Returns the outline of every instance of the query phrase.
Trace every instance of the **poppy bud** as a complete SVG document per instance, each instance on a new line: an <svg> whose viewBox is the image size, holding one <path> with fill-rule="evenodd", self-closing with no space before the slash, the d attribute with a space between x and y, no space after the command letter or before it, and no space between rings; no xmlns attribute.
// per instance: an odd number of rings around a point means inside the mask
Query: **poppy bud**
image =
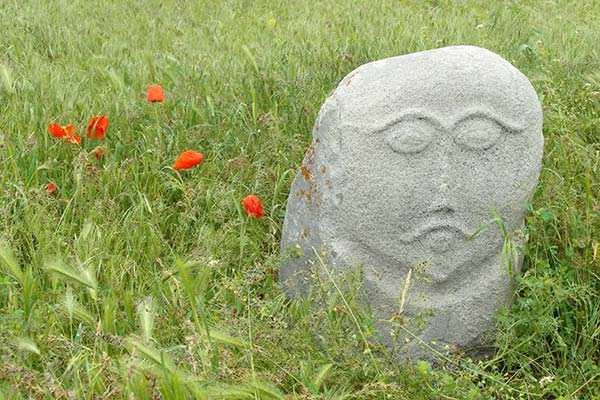
<svg viewBox="0 0 600 400"><path fill-rule="evenodd" d="M49 182L45 187L46 192L48 195L52 195L56 190L56 186L51 182Z"/></svg>
<svg viewBox="0 0 600 400"><path fill-rule="evenodd" d="M104 152L104 148L102 146L98 146L92 150L92 152L98 161L99 160L103 157Z"/></svg>

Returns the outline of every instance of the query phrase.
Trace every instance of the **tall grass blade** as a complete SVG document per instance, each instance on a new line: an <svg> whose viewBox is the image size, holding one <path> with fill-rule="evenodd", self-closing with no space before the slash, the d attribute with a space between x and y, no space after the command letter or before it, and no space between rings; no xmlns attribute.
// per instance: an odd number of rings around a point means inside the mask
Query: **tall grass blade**
<svg viewBox="0 0 600 400"><path fill-rule="evenodd" d="M255 389L258 394L260 399L269 399L284 400L284 396L277 388L269 384L264 382L256 381L250 385Z"/></svg>
<svg viewBox="0 0 600 400"><path fill-rule="evenodd" d="M215 342L231 346L240 349L248 349L249 347L248 343L238 338L229 335L211 328L210 331L211 337Z"/></svg>
<svg viewBox="0 0 600 400"><path fill-rule="evenodd" d="M24 337L18 337L16 340L17 346L19 350L40 355L40 351L38 347L34 341L32 339Z"/></svg>
<svg viewBox="0 0 600 400"><path fill-rule="evenodd" d="M5 241L0 241L0 265L4 271L10 275L15 279L23 286L24 282L24 278L23 273L19 265L14 257L13 253L9 245Z"/></svg>
<svg viewBox="0 0 600 400"><path fill-rule="evenodd" d="M174 364L168 356L162 352L155 349L142 343L138 340L133 338L128 339L129 344L133 346L136 350L136 354L140 355L142 359L149 361L153 364L158 367L165 368L170 372L174 372L176 370Z"/></svg>
<svg viewBox="0 0 600 400"><path fill-rule="evenodd" d="M69 282L75 282L93 290L97 290L97 283L92 273L88 270L82 271L78 271L72 268L59 259L55 259L45 264L45 269L60 279Z"/></svg>
<svg viewBox="0 0 600 400"><path fill-rule="evenodd" d="M10 71L6 65L0 64L0 83L1 81L3 89L9 94L14 94L15 90L13 82Z"/></svg>
<svg viewBox="0 0 600 400"><path fill-rule="evenodd" d="M62 303L64 310L69 318L70 319L75 318L89 325L95 326L96 318L93 313L89 311L76 300L70 287L68 287L65 293Z"/></svg>
<svg viewBox="0 0 600 400"><path fill-rule="evenodd" d="M332 368L333 364L329 363L322 366L318 372L314 377L312 383L317 392L319 392L321 386L323 382L323 381L331 368Z"/></svg>
<svg viewBox="0 0 600 400"><path fill-rule="evenodd" d="M148 343L152 338L152 333L154 325L155 314L155 310L152 297L148 296L143 299L137 306L137 311L141 326L144 340Z"/></svg>

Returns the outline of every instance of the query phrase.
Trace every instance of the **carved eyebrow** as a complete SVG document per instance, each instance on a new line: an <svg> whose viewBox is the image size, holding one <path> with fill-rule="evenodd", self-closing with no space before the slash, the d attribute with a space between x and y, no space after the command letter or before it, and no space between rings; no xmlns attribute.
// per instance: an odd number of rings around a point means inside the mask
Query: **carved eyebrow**
<svg viewBox="0 0 600 400"><path fill-rule="evenodd" d="M458 124L477 117L487 119L496 123L512 133L518 133L524 130L527 126L519 125L509 121L505 121L498 116L495 112L487 108L471 108L460 113L449 126L451 130L455 129ZM407 121L412 119L425 120L438 129L445 129L447 125L440 122L435 115L427 111L419 109L406 109L397 117L374 130L375 134L384 131L394 125L403 121Z"/></svg>
<svg viewBox="0 0 600 400"><path fill-rule="evenodd" d="M379 127L375 129L375 133L380 133L378 132L384 131L394 125L403 121L412 120L416 119L419 120L425 120L438 129L443 129L444 125L432 114L428 112L418 109L407 109L402 112L399 116Z"/></svg>
<svg viewBox="0 0 600 400"><path fill-rule="evenodd" d="M457 125L468 120L476 118L481 118L493 121L507 130L513 133L518 133L524 130L526 126L521 125L508 121L503 120L495 113L491 110L486 108L473 108L465 111L460 114L451 125L451 129L455 129Z"/></svg>

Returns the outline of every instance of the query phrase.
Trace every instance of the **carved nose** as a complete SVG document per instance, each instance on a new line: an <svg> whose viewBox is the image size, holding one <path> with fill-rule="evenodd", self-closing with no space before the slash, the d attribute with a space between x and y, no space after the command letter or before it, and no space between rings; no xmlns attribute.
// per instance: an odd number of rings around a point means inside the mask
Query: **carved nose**
<svg viewBox="0 0 600 400"><path fill-rule="evenodd" d="M450 197L449 179L447 171L449 170L445 169L439 173L439 180L437 184L434 188L434 192L432 197L432 201L429 208L429 212L432 214L441 215L445 216L454 213L454 206Z"/></svg>
<svg viewBox="0 0 600 400"><path fill-rule="evenodd" d="M455 212L455 208L444 198L436 198L430 205L430 206L420 212L423 218L428 218L435 217L444 219L452 216Z"/></svg>
<svg viewBox="0 0 600 400"><path fill-rule="evenodd" d="M434 204L432 208L432 212L433 214L442 215L447 216L445 215L450 215L454 213L454 208L449 205L445 203L440 202L439 204Z"/></svg>

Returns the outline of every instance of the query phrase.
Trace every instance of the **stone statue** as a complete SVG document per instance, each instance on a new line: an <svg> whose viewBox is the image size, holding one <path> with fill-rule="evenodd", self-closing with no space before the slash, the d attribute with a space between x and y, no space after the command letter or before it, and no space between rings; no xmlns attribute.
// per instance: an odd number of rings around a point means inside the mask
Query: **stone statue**
<svg viewBox="0 0 600 400"><path fill-rule="evenodd" d="M306 154L289 196L281 244L285 260L280 272L280 280L288 293L295 295L302 292L306 273L317 265L312 262L317 251L329 267L340 270L361 267L368 302L380 320L403 319L406 328L401 340L400 357L425 357L457 349L475 357L489 351L491 329L499 306L511 302L511 277L501 258L505 237L502 226L510 236L522 228L524 212L535 190L541 167L543 144L541 107L535 91L527 78L503 58L485 49L469 46L455 46L394 57L362 65L345 77L321 108L313 132L313 142ZM388 345L394 339L385 330L382 335ZM517 273L522 260L518 260L512 269ZM410 322L423 320L420 328ZM496 223L487 223L495 217L501 217Z"/></svg>

